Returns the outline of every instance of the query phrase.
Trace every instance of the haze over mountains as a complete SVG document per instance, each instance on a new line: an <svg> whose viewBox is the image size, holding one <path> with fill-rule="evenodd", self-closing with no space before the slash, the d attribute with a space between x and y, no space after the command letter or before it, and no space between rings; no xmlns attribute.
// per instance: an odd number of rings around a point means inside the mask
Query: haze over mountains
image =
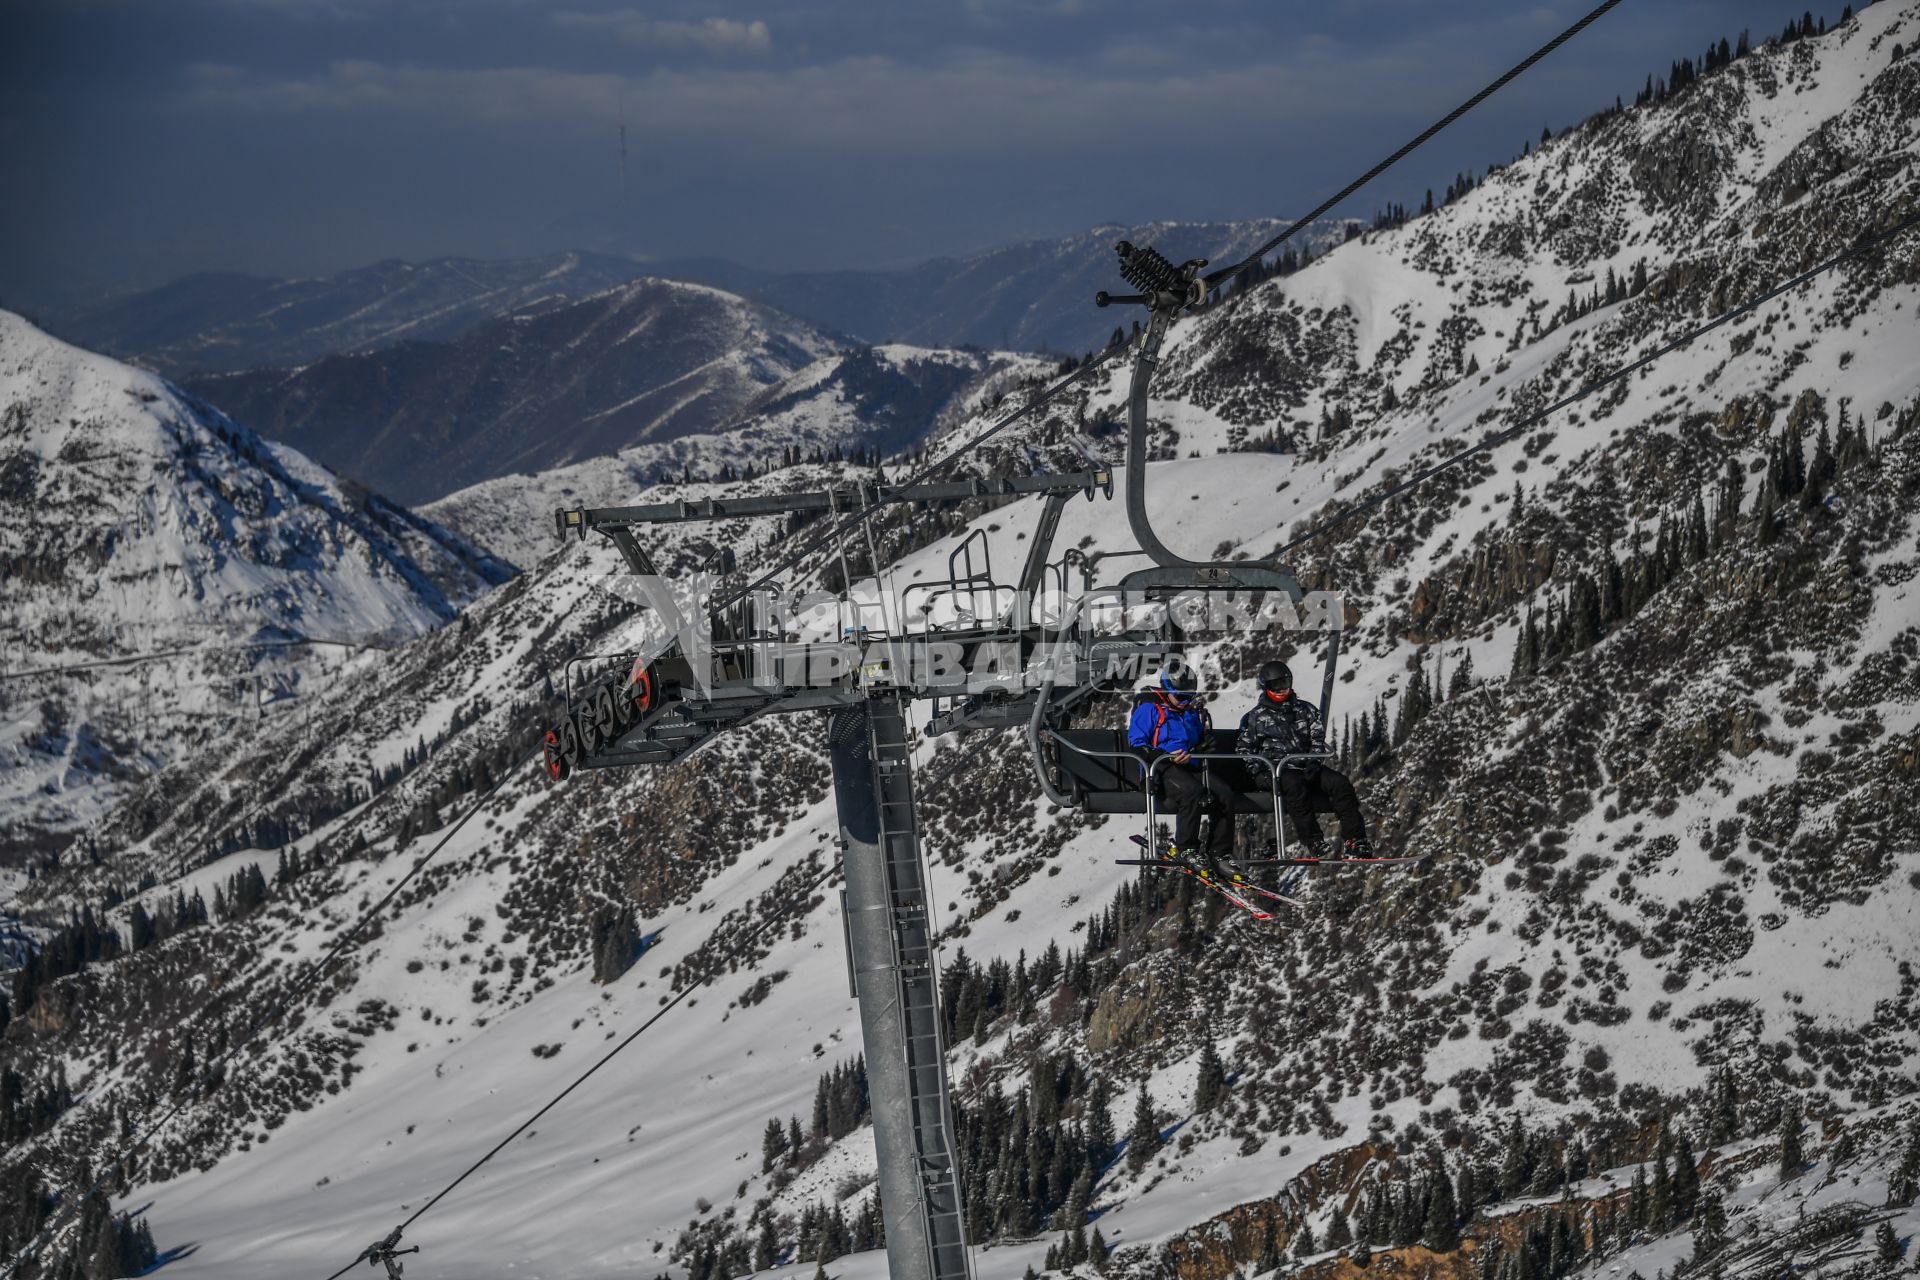
<svg viewBox="0 0 1920 1280"><path fill-rule="evenodd" d="M1335 699L1336 739L1383 841L1433 860L1415 869L1325 874L1279 927L1261 927L1177 882L1117 870L1136 824L1051 809L1017 733L916 742L917 789L936 886L948 1054L979 1273L1129 1280L1283 1278L1874 1280L1911 1271L1920 1220L1920 536L1920 233L1910 230L1294 553L1302 580L1339 589L1356 609ZM836 823L816 717L759 719L670 770L613 770L555 785L531 763L569 658L621 651L634 628L598 582L618 557L577 542L461 608L456 620L324 687L305 734L270 716L148 775L15 895L46 962L16 983L0 1056L19 1081L5 1239L32 1232L50 1184L92 1169L157 1098L187 1101L111 1204L144 1214L177 1280L326 1274L393 1225L697 976L718 976L407 1231L409 1276L488 1280L531 1275L878 1280L872 1163L837 893L805 887L832 864ZM1602 113L1418 218L1367 235L1174 327L1152 407L1151 515L1172 545L1193 555L1264 555L1318 518L1365 499L1920 209L1920 5L1887 0L1834 29L1711 66L1639 107ZM869 464L791 459L803 431L867 431L857 388L948 357L890 350L791 374L732 448L777 466L742 483L661 483L686 500L871 476ZM975 504L877 519L872 554L901 585L944 579L956 535L979 531L999 566L1019 563L1038 504ZM442 837L446 848L332 976L216 1078L208 1056ZM648 546L670 575L733 552L746 575L794 547L787 523L770 517L659 530ZM1126 373L1109 369L967 465L1020 470L1125 402ZM961 387L925 427L958 443L1044 370L1013 362ZM35 452L42 487L106 478L69 521L119 502L128 481L87 442ZM1053 545L1091 555L1134 549L1118 503L1073 501ZM1249 641L1206 650L1216 723L1250 703ZM525 478L529 512L581 478L567 467ZM185 529L197 556L235 558L228 525ZM49 584L54 605L97 589L85 567ZM225 460L215 476L236 495L266 482ZM647 944L611 958L605 940L623 920ZM798 566L810 586L839 559L829 545ZM1315 681L1321 655L1307 643L1284 656ZM111 1219L64 1250L91 1259Z"/></svg>
<svg viewBox="0 0 1920 1280"><path fill-rule="evenodd" d="M75 344L137 362L169 376L301 365L328 355L358 353L404 342L445 340L476 324L515 312L535 312L629 282L642 273L629 260L585 253L566 253L525 260L493 261L454 257L416 264L392 260L315 279L274 279L227 273L200 273L78 312L49 317L48 326Z"/></svg>
<svg viewBox="0 0 1920 1280"><path fill-rule="evenodd" d="M1127 237L1174 254L1239 257L1285 224L1257 222L1111 227L897 271L775 274L721 262L656 264L642 277L636 264L581 253L508 263L386 263L323 280L278 282L199 276L71 320L67 328L100 346L170 372L187 388L272 437L403 502L428 502L470 485L723 429L762 392L827 353L868 338L936 350L987 343L996 350L1104 346L1121 318L1091 306L1095 291L1116 284L1111 245ZM1346 238L1346 223L1329 223L1294 238L1306 250ZM667 274L711 282L730 292L668 281Z"/></svg>
<svg viewBox="0 0 1920 1280"><path fill-rule="evenodd" d="M1285 222L1255 221L1104 226L1064 238L1027 241L972 255L893 269L781 272L713 258L648 261L579 251L517 261L443 259L420 263L385 262L316 279L284 280L204 273L81 311L48 317L48 327L70 341L176 376L303 365L329 355L362 353L406 341L444 341L481 322L517 312L546 310L646 276L713 285L861 342L1074 353L1104 345L1113 319L1091 305L1096 290L1115 287L1111 244L1121 238L1159 244L1173 256L1239 256L1275 233ZM1320 252L1346 235L1346 222L1334 221L1299 232L1294 242Z"/></svg>

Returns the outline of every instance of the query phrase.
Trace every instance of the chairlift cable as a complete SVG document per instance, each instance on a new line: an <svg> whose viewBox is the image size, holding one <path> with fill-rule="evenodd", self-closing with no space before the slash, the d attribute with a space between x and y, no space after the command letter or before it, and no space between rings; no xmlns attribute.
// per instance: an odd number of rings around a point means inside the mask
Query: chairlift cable
<svg viewBox="0 0 1920 1280"><path fill-rule="evenodd" d="M972 438L916 470L893 487L904 488L920 483L961 456L978 448L1010 426L1049 404L1071 386L1083 380L1125 350L1128 344L1124 338L1089 358L1019 408L1004 416ZM869 520L880 508L876 505L867 505L837 522L820 536L785 556L771 568L712 607L709 612L717 614L747 598L833 539L842 537L857 525Z"/></svg>
<svg viewBox="0 0 1920 1280"><path fill-rule="evenodd" d="M1241 274L1286 240L1338 205L1361 188L1449 126L1615 7L1621 0L1604 1L1577 21L1372 168L1233 265L1210 272L1203 279L1205 288L1211 290Z"/></svg>
<svg viewBox="0 0 1920 1280"><path fill-rule="evenodd" d="M454 837L532 757L527 757L505 772L392 887L347 930L338 935L325 956L309 965L283 995L258 1016L236 1037L207 1071L214 1082L206 1093L214 1093L230 1079L222 1070L262 1030L281 1015L327 973L375 918L385 911L407 884L414 880ZM78 1198L61 1197L62 1207L41 1231L0 1270L0 1280L15 1275L23 1262L35 1258L53 1236L66 1227L73 1214L94 1197L148 1145L160 1129L202 1098L182 1097L143 1129Z"/></svg>
<svg viewBox="0 0 1920 1280"><path fill-rule="evenodd" d="M396 646L366 641L350 641L304 637L296 640L254 642L235 645L204 647L194 646L77 663L0 672L0 681L5 681L161 661L169 658L307 647L331 646L339 648L391 652Z"/></svg>
<svg viewBox="0 0 1920 1280"><path fill-rule="evenodd" d="M388 1239L394 1240L541 1118L577 1089L615 1057L692 995L706 987L722 970L724 966L717 958L714 963L603 1055L403 1221ZM761 920L760 925L735 941L743 944L757 941L788 920L798 905L808 903L813 892L840 870L842 864L837 858L829 867L797 893L791 895L777 911ZM326 1279L337 1280L368 1256L365 1252Z"/></svg>

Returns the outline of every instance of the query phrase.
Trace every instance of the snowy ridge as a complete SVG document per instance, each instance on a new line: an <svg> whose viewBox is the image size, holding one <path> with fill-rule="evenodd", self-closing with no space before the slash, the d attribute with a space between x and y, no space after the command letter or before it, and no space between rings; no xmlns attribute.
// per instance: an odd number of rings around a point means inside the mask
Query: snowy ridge
<svg viewBox="0 0 1920 1280"><path fill-rule="evenodd" d="M1032 357L927 349L895 344L840 353L818 360L767 389L721 430L623 449L619 453L527 475L506 476L466 488L422 507L423 512L515 564L530 565L556 549L550 517L561 508L621 505L659 486L657 500L670 500L678 490L672 480L748 474L784 465L792 456L809 459L867 451L891 453L918 443L920 432L967 419L987 397L1046 366Z"/></svg>
<svg viewBox="0 0 1920 1280"><path fill-rule="evenodd" d="M128 357L172 376L307 364L329 355L365 352L401 342L445 340L469 327L507 313L549 309L645 275L642 265L619 257L571 252L515 262L449 258L417 263L388 261L319 278L277 280L227 275L196 275L64 318L55 327L76 343Z"/></svg>

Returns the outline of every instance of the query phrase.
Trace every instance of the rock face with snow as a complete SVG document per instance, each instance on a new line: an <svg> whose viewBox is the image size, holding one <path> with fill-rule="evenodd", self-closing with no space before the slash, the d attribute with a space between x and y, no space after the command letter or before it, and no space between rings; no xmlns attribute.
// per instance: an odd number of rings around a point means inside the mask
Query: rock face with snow
<svg viewBox="0 0 1920 1280"><path fill-rule="evenodd" d="M5 826L8 858L69 833L76 822L96 816L138 776L205 742L207 715L258 715L259 677L288 692L319 658L310 648L241 650L250 643L319 640L349 646L397 644L445 622L507 571L451 533L339 479L284 446L272 445L157 377L60 343L12 314L0 313L0 490L10 516L0 534L0 618L7 657ZM161 663L120 664L128 655L179 652Z"/></svg>
<svg viewBox="0 0 1920 1280"><path fill-rule="evenodd" d="M645 278L568 305L503 317L466 330L446 342L411 342L365 354L332 356L303 367L189 379L186 386L257 429L407 503L421 503L504 473L540 469L717 428L772 384L837 348L837 341L811 325L711 288Z"/></svg>
<svg viewBox="0 0 1920 1280"><path fill-rule="evenodd" d="M1920 368L1912 359L1920 270L1912 231L1293 555L1305 580L1345 591L1359 613L1335 707L1340 749L1384 840L1433 859L1417 869L1324 875L1280 927L1262 927L1177 883L1114 876L1130 823L1048 811L1014 734L916 746L971 1231L996 1275L1105 1263L1107 1275L1211 1280L1290 1267L1312 1277L1654 1275L1694 1258L1730 1277L1887 1274L1920 1226L1920 887L1913 881L1920 719ZM148 1207L159 1240L199 1246L168 1270L221 1279L345 1261L692 980L713 980L409 1230L422 1268L459 1276L812 1273L874 1278L872 1175L836 894L807 887L832 861L833 812L816 721L756 722L671 770L611 772L551 786L530 759L565 659L620 650L633 615L594 584L616 557L576 543L324 700L308 750L258 740L153 778L77 849L18 896L32 928L63 928L0 1042L28 1097L51 1099L23 1127L49 1170L106 1147L149 1097L205 1096L159 1139L116 1206ZM1754 51L1641 108L1598 116L1435 210L1181 323L1170 341L1149 490L1169 542L1199 555L1263 554L1322 515L1366 497L1919 207L1920 67L1920 11L1885 2L1824 35ZM447 845L339 971L213 1084L208 1053L441 837ZM900 585L943 578L956 520L1016 564L1038 509L1017 504L888 516L875 539ZM792 545L776 521L673 527L653 547L669 573L735 550L746 573ZM1117 415L1125 379L1106 379L1028 431L1039 446ZM1055 546L1129 550L1117 505L1070 503ZM1230 639L1213 647L1216 721L1251 700L1245 665L1269 650ZM760 491L822 482L811 463L746 481ZM449 824L503 776L494 801L456 833ZM1313 680L1316 648L1283 654ZM141 941L111 956L102 927Z"/></svg>

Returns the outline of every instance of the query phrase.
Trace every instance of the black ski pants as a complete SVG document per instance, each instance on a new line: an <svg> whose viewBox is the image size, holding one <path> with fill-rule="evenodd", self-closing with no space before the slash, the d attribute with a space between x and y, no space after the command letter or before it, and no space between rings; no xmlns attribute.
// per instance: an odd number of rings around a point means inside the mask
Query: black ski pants
<svg viewBox="0 0 1920 1280"><path fill-rule="evenodd" d="M1175 814L1174 844L1186 853L1198 850L1202 815L1212 815L1206 852L1219 857L1230 856L1233 844L1233 791L1224 780L1204 769L1199 763L1187 764L1169 763L1158 770L1163 796Z"/></svg>
<svg viewBox="0 0 1920 1280"><path fill-rule="evenodd" d="M1305 842L1313 843L1323 839L1318 813L1329 810L1337 816L1342 839L1365 839L1367 835L1365 822L1354 787L1344 774L1324 766L1306 769L1284 768L1279 773L1280 794L1297 835ZM1255 783L1265 790L1269 781L1263 769L1254 769Z"/></svg>

